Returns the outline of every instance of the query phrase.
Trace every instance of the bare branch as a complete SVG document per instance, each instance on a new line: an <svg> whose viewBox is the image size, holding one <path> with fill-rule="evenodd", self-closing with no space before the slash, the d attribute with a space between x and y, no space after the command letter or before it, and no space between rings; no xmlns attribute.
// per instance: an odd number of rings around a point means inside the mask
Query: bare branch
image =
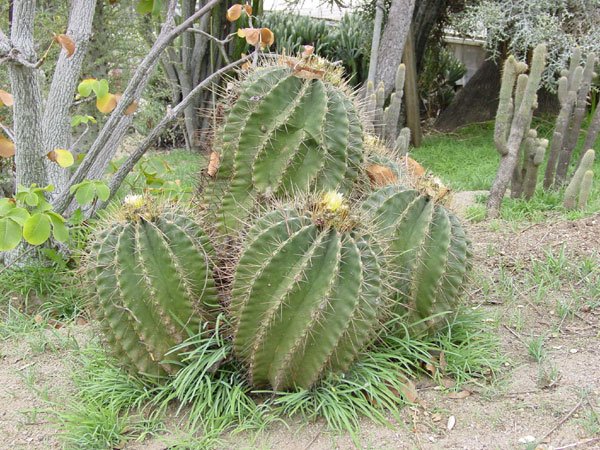
<svg viewBox="0 0 600 450"><path fill-rule="evenodd" d="M203 91L207 87L224 74L236 67L251 59L253 55L248 55L222 68L205 79L200 83L177 105L173 108L168 110L157 126L148 134L144 140L129 157L116 173L110 183L110 194L111 198L115 195L127 175L139 160L146 152L165 127L180 115L195 96ZM101 202L97 205L97 209L103 208L107 202Z"/></svg>
<svg viewBox="0 0 600 450"><path fill-rule="evenodd" d="M161 55L176 37L185 32L198 19L211 11L222 0L212 0L179 25L174 27L174 15L176 0L170 0L167 15L167 19L164 23L158 38L154 45L136 70L115 109L100 132L84 159L67 185L57 198L54 204L55 211L59 213L64 212L72 200L73 196L70 192L70 186L82 182L86 177L88 172L102 153L104 148L123 117L125 109L140 95L148 80L150 74L156 65Z"/></svg>
<svg viewBox="0 0 600 450"><path fill-rule="evenodd" d="M6 126L0 122L0 127L8 137L8 138L14 142L15 140L14 131L13 133L12 129L7 126Z"/></svg>

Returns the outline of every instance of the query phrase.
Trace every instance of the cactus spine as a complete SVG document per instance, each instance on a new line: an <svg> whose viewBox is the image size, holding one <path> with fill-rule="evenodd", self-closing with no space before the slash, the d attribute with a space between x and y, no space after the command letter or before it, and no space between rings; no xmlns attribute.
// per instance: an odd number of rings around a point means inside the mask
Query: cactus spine
<svg viewBox="0 0 600 450"><path fill-rule="evenodd" d="M257 196L274 196L281 198L291 193L333 189L349 190L362 162L362 130L356 109L351 98L341 89L323 79L300 76L298 70L287 66L261 67L242 84L239 97L229 112L222 133L221 165L207 190L209 204L217 204L216 220L222 232L239 229L243 220L251 213Z"/></svg>
<svg viewBox="0 0 600 450"><path fill-rule="evenodd" d="M589 149L584 155L568 186L565 191L563 204L566 209L571 210L575 208L577 204L577 198L580 197L580 203L587 204L587 196L589 196L589 189L591 189L591 178L589 182L589 188L585 185L586 192L582 192L582 184L584 177L588 171L591 171L595 157L595 153L593 149ZM583 203L581 200L581 194L584 194Z"/></svg>
<svg viewBox="0 0 600 450"><path fill-rule="evenodd" d="M277 210L261 218L250 231L234 278L231 306L236 325L234 352L247 364L252 382L255 386L271 386L277 390L295 387L309 388L327 371L345 371L371 339L379 317L382 292L382 284L377 252L366 239L345 228L347 207L337 205L334 197L324 209L306 213L291 209Z"/></svg>
<svg viewBox="0 0 600 450"><path fill-rule="evenodd" d="M89 277L96 287L97 297L97 311L102 323L107 340L117 357L127 366L141 373L157 376L176 372L177 365L168 361L178 361L177 354L166 355L170 349L188 337L188 332L196 332L203 323L214 318L218 303L216 288L212 277L211 248L204 233L186 212L165 204L152 204L151 199L134 199L134 204L126 205L124 209L116 213L116 218L103 224L92 245L86 271Z"/></svg>
<svg viewBox="0 0 600 450"><path fill-rule="evenodd" d="M438 205L428 196L421 195L415 190L404 190L397 186L387 186L370 195L365 202L365 208L378 224L379 228L389 243L390 263L396 272L392 282L397 291L397 311L407 308L413 320L422 321L418 327L434 330L444 322L443 315L456 309L456 303L465 283L470 266L470 244L458 219L443 207Z"/></svg>

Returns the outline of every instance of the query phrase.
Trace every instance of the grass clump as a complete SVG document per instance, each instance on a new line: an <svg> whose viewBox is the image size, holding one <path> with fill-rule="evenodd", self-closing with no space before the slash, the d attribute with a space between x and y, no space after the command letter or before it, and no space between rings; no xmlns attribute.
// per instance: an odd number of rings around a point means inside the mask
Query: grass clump
<svg viewBox="0 0 600 450"><path fill-rule="evenodd" d="M245 371L232 357L232 345L227 336L228 326L222 322L214 333L205 330L191 337L172 351L186 350L183 354L182 367L175 376L161 380L140 378L126 373L96 346L89 349L75 371L74 379L78 393L72 403L56 415L65 444L71 448L104 448L161 431L163 419L170 413L182 420L180 429L194 448L225 447L224 433L246 431L259 432L275 421L285 421L289 416L305 421L324 420L330 430L349 433L358 446L361 419L365 418L382 425L391 426L390 419L400 420L400 408L414 400L410 379L430 373L425 366L437 366L436 377L452 376L458 384L492 378L499 370L504 361L498 350L498 338L484 324L481 313L462 307L459 312L448 319L447 327L434 336L412 336L407 327L401 336L382 333L374 345L360 357L346 374L332 373L311 389L280 392L254 390L248 383ZM442 367L438 356L442 353L446 356ZM391 329L394 323L388 323L385 329Z"/></svg>

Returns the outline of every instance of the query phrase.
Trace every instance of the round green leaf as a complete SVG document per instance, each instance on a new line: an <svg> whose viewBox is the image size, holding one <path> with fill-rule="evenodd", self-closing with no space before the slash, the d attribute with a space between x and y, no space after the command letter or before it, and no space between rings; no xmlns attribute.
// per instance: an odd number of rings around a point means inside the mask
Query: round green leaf
<svg viewBox="0 0 600 450"><path fill-rule="evenodd" d="M0 201L0 217L6 216L10 211L16 207L15 203L8 198L1 198Z"/></svg>
<svg viewBox="0 0 600 450"><path fill-rule="evenodd" d="M34 207L38 205L40 200L37 194L33 192L30 192L25 195L24 199L25 203L29 206Z"/></svg>
<svg viewBox="0 0 600 450"><path fill-rule="evenodd" d="M30 213L24 208L16 207L12 209L5 215L5 217L10 218L21 226L23 226L25 222L30 216Z"/></svg>
<svg viewBox="0 0 600 450"><path fill-rule="evenodd" d="M47 214L37 213L28 218L25 222L23 228L23 238L29 243L33 245L39 245L47 241L51 233L51 222Z"/></svg>
<svg viewBox="0 0 600 450"><path fill-rule="evenodd" d="M90 183L82 183L76 191L75 196L77 203L82 206L86 205L92 202L94 198L95 191L94 186Z"/></svg>
<svg viewBox="0 0 600 450"><path fill-rule="evenodd" d="M0 251L6 251L14 249L21 241L22 233L22 229L20 225L12 219L8 218L2 218L0 221Z"/></svg>
<svg viewBox="0 0 600 450"><path fill-rule="evenodd" d="M99 199L103 201L107 201L110 196L110 190L106 184L102 182L95 183L96 193Z"/></svg>
<svg viewBox="0 0 600 450"><path fill-rule="evenodd" d="M97 80L93 78L89 78L82 81L81 81L77 88L79 95L83 97L87 97L91 94L93 87L95 84Z"/></svg>
<svg viewBox="0 0 600 450"><path fill-rule="evenodd" d="M50 219L52 224L52 229L54 238L59 242L64 242L68 240L69 235L69 231L65 224L64 218L58 214L54 212L48 212L47 215Z"/></svg>

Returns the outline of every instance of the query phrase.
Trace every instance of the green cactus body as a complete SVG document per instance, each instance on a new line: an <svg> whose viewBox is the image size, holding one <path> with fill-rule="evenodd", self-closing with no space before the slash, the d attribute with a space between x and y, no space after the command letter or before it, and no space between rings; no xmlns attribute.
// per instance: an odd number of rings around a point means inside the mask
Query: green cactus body
<svg viewBox="0 0 600 450"><path fill-rule="evenodd" d="M349 190L362 163L362 131L356 108L352 100L343 90L324 80L298 77L292 68L285 66L260 68L241 84L241 93L229 113L221 134L221 161L212 186L207 188L207 203L218 205L216 218L220 231L238 230L243 221L251 212L257 196L272 196L283 198L289 195L316 190Z"/></svg>
<svg viewBox="0 0 600 450"><path fill-rule="evenodd" d="M250 231L233 283L231 307L236 326L234 345L235 352L248 366L252 383L257 386L271 386L278 391L295 387L309 388L327 371L345 371L373 337L379 315L382 290L380 268L377 258L378 252L362 237L355 236L353 232L341 232L332 227L316 225L310 216L293 210L279 210L270 213L259 220Z"/></svg>
<svg viewBox="0 0 600 450"><path fill-rule="evenodd" d="M395 275L392 281L397 292L397 312L407 309L411 312L412 318L426 326L429 330L433 330L443 322L443 314L455 310L456 302L466 280L469 268L470 244L462 227L457 218L440 205L435 205L433 200L413 190L405 190L398 186L391 185L374 192L365 200L364 207L373 216L381 231L389 243L392 271Z"/></svg>
<svg viewBox="0 0 600 450"><path fill-rule="evenodd" d="M118 358L126 365L142 373L155 376L176 372L177 354L166 355L172 348L188 337L188 331L196 333L204 321L213 320L216 315L218 304L217 292L212 275L211 255L212 250L205 235L195 222L171 207L166 207L158 213L135 213L106 224L104 230L99 233L91 247L87 268L88 275L95 284L97 295L97 311L109 344Z"/></svg>

